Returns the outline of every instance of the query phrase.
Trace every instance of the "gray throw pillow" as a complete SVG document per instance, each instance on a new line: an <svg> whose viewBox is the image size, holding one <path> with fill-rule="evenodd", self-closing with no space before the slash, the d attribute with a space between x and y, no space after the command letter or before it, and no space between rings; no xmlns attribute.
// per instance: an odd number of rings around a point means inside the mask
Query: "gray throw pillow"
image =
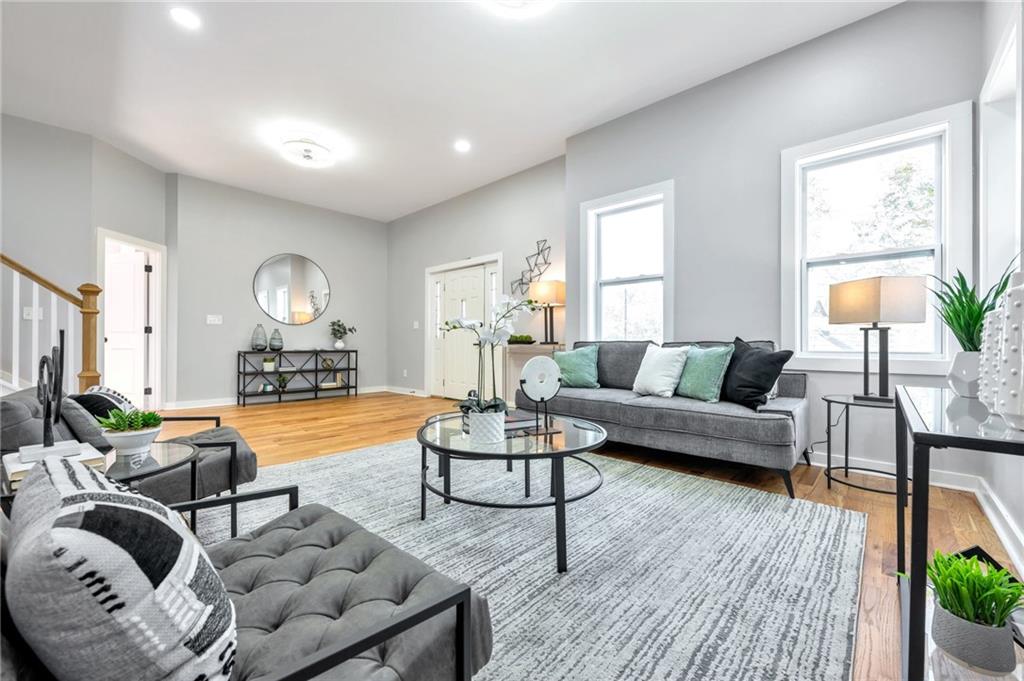
<svg viewBox="0 0 1024 681"><path fill-rule="evenodd" d="M19 633L54 676L63 681L159 681L226 680L230 677L236 645L235 610L206 553L178 514L164 506L111 481L79 463L51 455L35 466L23 483L14 501L5 590L7 603Z"/></svg>
<svg viewBox="0 0 1024 681"><path fill-rule="evenodd" d="M88 443L101 452L105 452L110 449L110 445L103 435L102 429L93 415L72 398L65 398L62 402L61 415L79 442Z"/></svg>

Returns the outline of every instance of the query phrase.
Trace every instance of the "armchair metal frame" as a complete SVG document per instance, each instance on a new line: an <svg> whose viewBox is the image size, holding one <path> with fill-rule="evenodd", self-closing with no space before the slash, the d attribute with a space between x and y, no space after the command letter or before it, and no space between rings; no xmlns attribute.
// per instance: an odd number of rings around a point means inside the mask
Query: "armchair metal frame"
<svg viewBox="0 0 1024 681"><path fill-rule="evenodd" d="M265 677L263 681L309 681L378 645L454 607L456 612L455 643L455 681L471 681L471 656L472 645L471 630L471 588L466 585L457 585L451 592L433 598L408 610L393 618L376 624L365 631L351 634L338 643L326 647L304 658L293 666L278 670ZM168 505L172 510L183 513L225 506L231 506L233 517L239 503L288 495L289 511L298 508L298 486L292 485ZM232 539L237 536L237 529L233 523L231 530Z"/></svg>
<svg viewBox="0 0 1024 681"><path fill-rule="evenodd" d="M190 443L200 449L219 448L228 448L230 452L229 471L229 490L232 495L237 495L237 441L219 441L216 442ZM216 429L221 427L221 416L165 416L162 420L170 422L187 422L214 421ZM197 478L199 462L194 463L191 485L191 495L194 500L197 494L198 482ZM232 505L230 510L231 516L231 527L232 537L237 536L237 505ZM190 526L194 532L196 525L196 515L194 510L190 512Z"/></svg>

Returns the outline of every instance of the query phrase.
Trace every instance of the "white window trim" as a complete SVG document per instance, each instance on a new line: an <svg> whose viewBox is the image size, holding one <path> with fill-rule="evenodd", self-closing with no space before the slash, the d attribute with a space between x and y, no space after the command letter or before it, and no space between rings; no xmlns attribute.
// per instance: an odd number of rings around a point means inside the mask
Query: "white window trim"
<svg viewBox="0 0 1024 681"><path fill-rule="evenodd" d="M941 128L944 132L944 162L942 168L944 184L949 190L939 197L942 214L942 231L938 255L943 276L960 269L969 281L973 281L973 241L974 209L973 176L973 102L967 101L783 150L781 156L781 341L783 347L794 349L795 355L786 368L815 371L862 372L862 353L812 353L803 351L801 342L800 295L802 280L803 231L800 193L802 189L800 177L803 166L820 162L830 156L844 155L858 145L869 147L881 139L904 135L910 139L929 129ZM945 375L952 355L958 346L953 335L944 328L943 356L918 357L893 353L890 360L890 371L895 374Z"/></svg>
<svg viewBox="0 0 1024 681"><path fill-rule="evenodd" d="M652 339L660 343L674 338L674 294L675 232L674 179L657 183L584 202L580 206L580 332L582 341L597 338L597 300L594 294L595 274L597 270L596 231L598 217L603 213L650 201L660 196L663 210L663 335L664 339Z"/></svg>

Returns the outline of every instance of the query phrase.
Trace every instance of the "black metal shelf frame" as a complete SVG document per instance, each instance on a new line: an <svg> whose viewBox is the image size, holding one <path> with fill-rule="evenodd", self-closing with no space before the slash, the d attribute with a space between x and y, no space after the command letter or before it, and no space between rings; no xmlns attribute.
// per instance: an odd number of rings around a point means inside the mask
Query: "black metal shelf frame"
<svg viewBox="0 0 1024 681"><path fill-rule="evenodd" d="M286 401L297 401L340 396L358 395L358 350L342 350L320 349L316 350L290 350L238 351L236 362L236 404L245 407L250 399L271 398L282 403L287 396L307 395ZM277 376L292 376L289 382L300 381L295 387L280 389L277 383ZM275 369L267 371L262 368L263 358L273 357ZM328 378L341 379L344 384L330 387L321 386ZM274 391L265 391L261 389L265 381L274 385ZM334 364L329 368L322 366L325 358Z"/></svg>

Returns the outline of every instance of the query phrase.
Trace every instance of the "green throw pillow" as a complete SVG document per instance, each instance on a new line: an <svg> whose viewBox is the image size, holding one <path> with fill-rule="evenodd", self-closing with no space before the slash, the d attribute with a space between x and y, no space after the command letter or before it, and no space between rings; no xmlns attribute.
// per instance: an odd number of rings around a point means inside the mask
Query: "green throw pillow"
<svg viewBox="0 0 1024 681"><path fill-rule="evenodd" d="M553 358L561 372L563 387L586 388L599 388L597 367L598 345L592 345L569 351L554 351Z"/></svg>
<svg viewBox="0 0 1024 681"><path fill-rule="evenodd" d="M718 402L724 377L735 348L732 344L705 348L697 346L689 346L686 362L675 394L709 402Z"/></svg>

